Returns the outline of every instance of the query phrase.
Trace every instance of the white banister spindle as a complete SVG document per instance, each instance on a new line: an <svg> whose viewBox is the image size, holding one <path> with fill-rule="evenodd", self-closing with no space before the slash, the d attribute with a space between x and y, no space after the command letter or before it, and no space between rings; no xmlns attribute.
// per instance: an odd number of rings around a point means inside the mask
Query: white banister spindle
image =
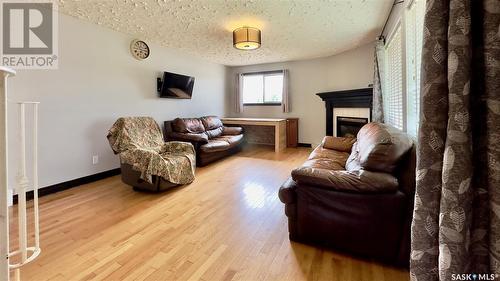
<svg viewBox="0 0 500 281"><path fill-rule="evenodd" d="M34 220L35 242L35 248L38 249L40 248L39 229L39 214L38 191L39 187L38 176L38 107L39 103L34 103L33 108L33 165L34 163L33 170L33 175L34 209Z"/></svg>
<svg viewBox="0 0 500 281"><path fill-rule="evenodd" d="M19 248L21 252L21 263L25 262L27 258L27 222L26 211L27 207L26 202L26 190L28 185L28 181L26 175L26 135L25 104L21 103L19 105L19 118L20 122L19 125L20 129L19 142L21 147L20 152L21 156L20 167L20 172L18 176L17 188L18 202L18 222Z"/></svg>
<svg viewBox="0 0 500 281"><path fill-rule="evenodd" d="M24 264L27 259L27 215L26 192L29 183L26 174L26 120L25 103L19 103L19 127L20 129L19 134L20 152L21 158L17 183L18 207L18 233L19 247L21 255L21 263ZM20 268L16 268L16 280L20 281Z"/></svg>

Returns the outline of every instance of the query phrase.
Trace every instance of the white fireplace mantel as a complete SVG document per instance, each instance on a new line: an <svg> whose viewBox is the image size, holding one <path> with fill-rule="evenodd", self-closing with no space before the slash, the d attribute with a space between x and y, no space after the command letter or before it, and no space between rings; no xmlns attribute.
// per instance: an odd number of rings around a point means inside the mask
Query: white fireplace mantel
<svg viewBox="0 0 500 281"><path fill-rule="evenodd" d="M368 118L370 119L373 102L373 88L362 88L360 89L326 92L316 94L325 102L326 130L326 135L333 136L336 128L334 128L336 118L334 115L335 108L344 111L348 108L351 115L345 117L355 117L366 118L366 109L368 109ZM340 113L337 109L337 115ZM355 115L363 115L361 116L353 116Z"/></svg>

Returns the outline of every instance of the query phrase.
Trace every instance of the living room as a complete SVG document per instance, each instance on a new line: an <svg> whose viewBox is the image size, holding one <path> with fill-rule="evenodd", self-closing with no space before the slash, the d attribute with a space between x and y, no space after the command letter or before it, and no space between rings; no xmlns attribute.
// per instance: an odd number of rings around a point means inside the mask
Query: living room
<svg viewBox="0 0 500 281"><path fill-rule="evenodd" d="M0 79L2 137L0 144L0 256L0 280L495 280L500 278L500 238L499 145L500 2L496 0L472 0L232 1L75 1L4 1L0 4L3 16Z"/></svg>

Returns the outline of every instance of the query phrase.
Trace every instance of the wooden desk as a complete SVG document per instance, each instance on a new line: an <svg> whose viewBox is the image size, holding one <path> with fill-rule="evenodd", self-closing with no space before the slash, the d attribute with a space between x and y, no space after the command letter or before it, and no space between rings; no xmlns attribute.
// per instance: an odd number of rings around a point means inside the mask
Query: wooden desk
<svg viewBox="0 0 500 281"><path fill-rule="evenodd" d="M223 124L234 125L239 125L262 126L274 126L274 138L275 152L279 152L283 151L286 147L286 119L261 118L221 118Z"/></svg>

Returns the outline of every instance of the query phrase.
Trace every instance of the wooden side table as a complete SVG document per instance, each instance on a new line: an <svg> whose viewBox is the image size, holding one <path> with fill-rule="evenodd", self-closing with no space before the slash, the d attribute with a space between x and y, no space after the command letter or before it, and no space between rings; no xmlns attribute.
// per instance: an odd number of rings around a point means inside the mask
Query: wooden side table
<svg viewBox="0 0 500 281"><path fill-rule="evenodd" d="M287 147L297 147L298 145L298 122L299 118L287 118L286 121L286 131Z"/></svg>

